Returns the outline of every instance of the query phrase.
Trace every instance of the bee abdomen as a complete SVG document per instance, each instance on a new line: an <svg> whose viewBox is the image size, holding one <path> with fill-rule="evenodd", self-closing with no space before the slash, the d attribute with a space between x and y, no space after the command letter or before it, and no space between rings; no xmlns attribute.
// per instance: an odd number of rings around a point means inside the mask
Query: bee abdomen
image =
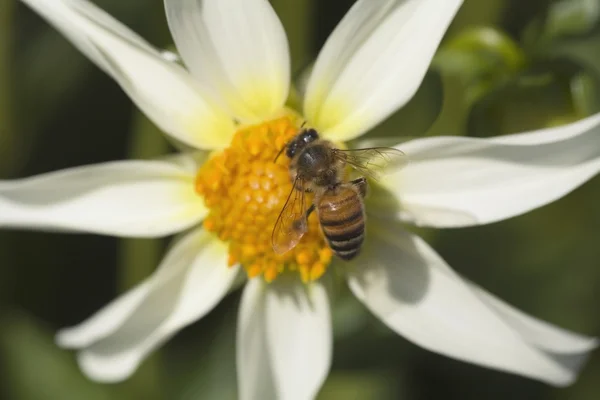
<svg viewBox="0 0 600 400"><path fill-rule="evenodd" d="M342 259L349 260L355 257L359 252L364 239L364 233L365 227L363 215L361 211L361 215L353 220L346 220L346 224L337 226L336 228L330 227L323 225L322 227L324 234L331 249Z"/></svg>
<svg viewBox="0 0 600 400"><path fill-rule="evenodd" d="M327 202L322 202L319 211L321 227L325 237L331 249L341 258L345 260L349 260L357 256L364 240L365 222L364 213L362 203L358 198L358 194L354 191L350 191L347 196L339 197L335 200L331 199Z"/></svg>

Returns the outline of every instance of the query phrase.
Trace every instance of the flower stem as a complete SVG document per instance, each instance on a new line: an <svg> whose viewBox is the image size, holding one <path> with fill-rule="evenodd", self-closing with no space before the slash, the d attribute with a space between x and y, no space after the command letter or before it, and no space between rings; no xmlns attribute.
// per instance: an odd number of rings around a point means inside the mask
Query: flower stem
<svg viewBox="0 0 600 400"><path fill-rule="evenodd" d="M16 149L12 149L15 135L13 124L13 117L11 105L11 94L12 70L11 66L12 52L12 22L14 11L14 0L0 0L0 179L4 179L12 174L14 153ZM0 305L2 305L7 297L10 297L11 289L11 274L10 246L9 241L10 237L8 232L0 232Z"/></svg>
<svg viewBox="0 0 600 400"><path fill-rule="evenodd" d="M152 272L160 260L162 252L162 246L159 239L127 239L123 241L120 261L122 265L120 280L120 289L126 290L138 283ZM131 141L128 153L130 159L150 159L159 157L168 151L169 145L162 133L154 125L146 116L136 111L133 119Z"/></svg>
<svg viewBox="0 0 600 400"><path fill-rule="evenodd" d="M305 68L308 63L312 61L313 46L314 18L314 2L311 0L271 0L272 5L283 24L285 28L290 48L292 64L292 72L295 73L301 68Z"/></svg>
<svg viewBox="0 0 600 400"><path fill-rule="evenodd" d="M13 40L13 26L14 0L0 0L0 170L3 176L10 173L12 161L17 152L13 145L16 139L16 135L13 117L11 96L12 92L12 84L13 78L12 74L13 58L12 48Z"/></svg>
<svg viewBox="0 0 600 400"><path fill-rule="evenodd" d="M124 239L121 243L119 265L119 290L124 291L130 289L152 273L160 261L163 251L161 239ZM142 114L136 110L133 120L130 148L128 153L130 159L145 159L154 158L165 154L168 149L168 143L161 132ZM161 398L161 388L163 387L161 379L161 358L159 352L155 352L144 363L132 378L124 384L127 388L129 393L134 393L136 398L141 398L153 400Z"/></svg>

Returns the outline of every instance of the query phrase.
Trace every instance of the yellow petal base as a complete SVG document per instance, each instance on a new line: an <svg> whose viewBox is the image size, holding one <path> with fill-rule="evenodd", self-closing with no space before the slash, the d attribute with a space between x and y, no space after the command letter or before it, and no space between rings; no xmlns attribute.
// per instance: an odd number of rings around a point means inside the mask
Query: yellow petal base
<svg viewBox="0 0 600 400"><path fill-rule="evenodd" d="M205 229L216 233L220 239L229 243L229 265L242 264L250 278L262 275L268 283L285 271L297 271L304 282L315 280L322 276L331 261L332 252L324 241L316 213L310 214L308 231L296 247L283 255L278 255L272 250L271 237L274 225L292 189L292 185L288 170L290 160L283 154L274 162L277 155L287 142L299 132L298 120L291 115L271 121L240 129L235 135L229 148L215 155L199 170L196 180L196 190L203 198L210 211L204 223Z"/></svg>

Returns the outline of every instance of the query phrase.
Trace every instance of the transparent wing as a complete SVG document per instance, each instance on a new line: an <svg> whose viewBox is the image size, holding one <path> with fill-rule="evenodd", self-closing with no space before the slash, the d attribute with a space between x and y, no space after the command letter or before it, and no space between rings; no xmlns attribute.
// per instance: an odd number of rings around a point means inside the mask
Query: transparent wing
<svg viewBox="0 0 600 400"><path fill-rule="evenodd" d="M333 149L334 156L340 159L363 175L377 180L381 175L403 167L408 163L408 158L405 153L397 149L388 147L372 147L374 148L352 149L347 150L339 149Z"/></svg>
<svg viewBox="0 0 600 400"><path fill-rule="evenodd" d="M304 187L297 177L294 183L293 187L283 208L275 224L272 234L272 246L275 253L280 254L285 253L295 247L306 232L308 228L308 224L306 212L307 207L306 202L306 198L304 190L295 189Z"/></svg>

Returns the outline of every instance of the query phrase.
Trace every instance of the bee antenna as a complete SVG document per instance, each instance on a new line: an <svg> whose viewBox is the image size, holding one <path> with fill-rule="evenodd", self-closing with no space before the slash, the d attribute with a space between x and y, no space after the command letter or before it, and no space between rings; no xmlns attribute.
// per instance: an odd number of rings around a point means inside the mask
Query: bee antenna
<svg viewBox="0 0 600 400"><path fill-rule="evenodd" d="M307 122L308 121L304 120L300 127L300 129L303 129L307 123Z"/></svg>
<svg viewBox="0 0 600 400"><path fill-rule="evenodd" d="M284 145L278 153L273 162L276 163L278 159L285 149L287 147L285 146Z"/></svg>

